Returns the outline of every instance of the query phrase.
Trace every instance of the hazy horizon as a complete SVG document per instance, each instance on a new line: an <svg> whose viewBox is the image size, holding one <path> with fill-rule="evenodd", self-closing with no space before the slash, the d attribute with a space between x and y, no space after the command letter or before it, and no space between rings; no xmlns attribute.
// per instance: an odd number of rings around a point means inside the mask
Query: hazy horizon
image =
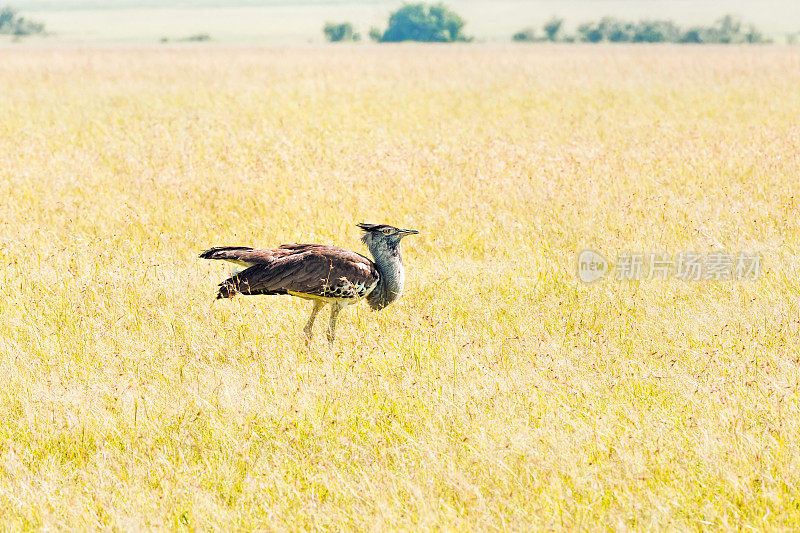
<svg viewBox="0 0 800 533"><path fill-rule="evenodd" d="M323 41L321 29L325 22L352 22L364 36L372 26L384 27L389 14L404 2L397 0L301 0L292 2L280 0L237 0L226 2L206 0L191 3L180 0L113 0L102 2L95 0L19 0L10 4L24 16L44 22L53 39L69 41L152 42L164 37L179 38L198 33L208 33L215 41L294 44ZM553 16L564 18L566 28L571 29L583 22L607 16L630 19L671 19L682 25L710 24L723 15L732 14L779 41L788 34L800 32L800 2L785 0L754 2L748 0L716 1L699 4L685 0L511 0L451 0L446 2L467 21L466 32L480 41L507 42L513 33L525 27L537 27Z"/></svg>

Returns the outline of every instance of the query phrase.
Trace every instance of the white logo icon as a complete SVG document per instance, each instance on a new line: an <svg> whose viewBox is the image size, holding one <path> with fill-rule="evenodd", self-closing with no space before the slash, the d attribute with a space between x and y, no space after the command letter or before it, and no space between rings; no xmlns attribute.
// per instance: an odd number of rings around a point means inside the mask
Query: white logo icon
<svg viewBox="0 0 800 533"><path fill-rule="evenodd" d="M609 272L609 263L601 254L589 249L579 252L577 260L577 274L579 279L586 283L592 283L601 279Z"/></svg>

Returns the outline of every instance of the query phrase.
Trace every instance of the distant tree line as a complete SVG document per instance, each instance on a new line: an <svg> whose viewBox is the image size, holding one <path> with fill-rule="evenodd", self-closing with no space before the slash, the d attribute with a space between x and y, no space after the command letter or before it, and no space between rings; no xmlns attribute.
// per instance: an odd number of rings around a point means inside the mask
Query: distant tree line
<svg viewBox="0 0 800 533"><path fill-rule="evenodd" d="M578 26L575 35L570 35L563 32L563 19L554 18L543 24L541 36L534 28L526 28L513 35L512 40L520 42L538 42L542 41L559 42L621 42L644 43L669 42L676 43L716 43L720 44L767 43L771 41L752 25L745 25L729 14L717 20L713 26L695 26L684 28L669 20L641 20L637 22L626 21L607 16L598 21L584 23Z"/></svg>
<svg viewBox="0 0 800 533"><path fill-rule="evenodd" d="M4 7L0 9L0 34L10 34L16 36L22 36L36 34L40 34L45 32L45 27L43 23L27 19L18 15L16 10L10 7Z"/></svg>
<svg viewBox="0 0 800 533"><path fill-rule="evenodd" d="M211 36L207 33L198 33L186 37L174 39L165 36L160 39L160 43L179 42L206 42L212 40Z"/></svg>
<svg viewBox="0 0 800 533"><path fill-rule="evenodd" d="M573 35L564 31L564 18L552 17L538 30L532 27L525 28L511 36L514 42L620 42L643 43L671 42L676 43L771 43L753 24L745 25L733 16L726 15L709 26L699 26L683 27L670 20L650 20L630 21L609 17L579 25ZM463 33L464 19L444 4L409 3L404 5L390 15L386 29L370 28L369 37L376 42L418 41L423 42L467 42L474 39ZM362 38L350 22L326 23L322 31L329 42L358 41Z"/></svg>

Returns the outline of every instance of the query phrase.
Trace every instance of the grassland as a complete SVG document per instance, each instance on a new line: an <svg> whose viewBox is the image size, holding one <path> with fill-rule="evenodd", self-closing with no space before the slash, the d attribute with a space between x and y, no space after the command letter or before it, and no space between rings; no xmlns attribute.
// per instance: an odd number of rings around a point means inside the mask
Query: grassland
<svg viewBox="0 0 800 533"><path fill-rule="evenodd" d="M0 513L5 528L242 530L327 529L580 530L792 530L800 520L800 441L798 273L800 51L789 47L360 47L282 49L0 50L0 376ZM406 239L407 291L402 300L382 313L351 307L342 316L334 349L320 337L308 348L300 335L309 304L278 296L211 303L225 267L195 259L199 249L220 244L270 246L285 242L327 242L362 250L354 223L362 220L418 228L422 234ZM759 280L738 282L606 281L588 287L575 280L575 253L588 245L612 256L621 251L761 251L766 270Z"/></svg>

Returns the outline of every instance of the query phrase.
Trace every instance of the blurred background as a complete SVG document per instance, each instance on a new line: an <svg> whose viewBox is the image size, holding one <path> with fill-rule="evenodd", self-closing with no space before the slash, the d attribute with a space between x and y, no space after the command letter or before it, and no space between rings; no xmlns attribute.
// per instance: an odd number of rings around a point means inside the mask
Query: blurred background
<svg viewBox="0 0 800 533"><path fill-rule="evenodd" d="M44 25L47 43L102 43L139 44L170 41L205 40L224 43L289 45L326 42L322 29L326 23L350 23L366 42L371 28L386 28L388 16L403 5L400 0L306 0L292 1L270 0L193 1L171 0L12 0L8 6L26 18ZM711 25L727 14L747 25L752 24L766 39L776 42L795 42L800 28L800 3L795 0L718 0L699 2L691 0L451 0L445 4L465 19L465 33L480 42L510 42L515 34L528 27L539 28L554 18L563 20L563 32L575 32L580 25L607 17L635 21L648 19L672 21L683 27Z"/></svg>

